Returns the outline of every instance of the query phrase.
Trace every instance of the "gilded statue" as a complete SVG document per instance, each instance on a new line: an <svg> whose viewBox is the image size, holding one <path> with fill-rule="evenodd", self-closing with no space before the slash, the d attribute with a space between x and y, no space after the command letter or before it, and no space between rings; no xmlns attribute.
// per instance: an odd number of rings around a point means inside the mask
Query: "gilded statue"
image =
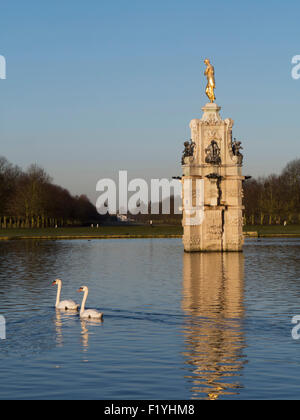
<svg viewBox="0 0 300 420"><path fill-rule="evenodd" d="M208 81L206 89L206 94L208 97L211 103L213 103L215 100L216 99L214 91L215 87L216 87L215 82L215 75L214 68L210 62L209 58L208 60L207 58L204 62L207 67L205 71L205 77L206 75Z"/></svg>

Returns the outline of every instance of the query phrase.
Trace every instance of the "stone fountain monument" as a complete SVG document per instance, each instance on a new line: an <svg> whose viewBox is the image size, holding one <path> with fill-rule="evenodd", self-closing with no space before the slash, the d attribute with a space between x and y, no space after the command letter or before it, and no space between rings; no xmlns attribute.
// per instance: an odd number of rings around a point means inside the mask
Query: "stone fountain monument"
<svg viewBox="0 0 300 420"><path fill-rule="evenodd" d="M232 251L242 251L244 242L243 231L243 190L242 186L245 179L242 175L243 156L241 152L241 142L233 138L232 133L234 121L230 119L223 120L220 115L221 108L215 103L215 78L214 69L209 60L205 60L206 68L205 75L208 81L206 91L210 102L204 106L202 119L193 119L190 124L192 141L185 142L182 160L183 170L183 221L184 233L183 240L185 252L213 251L221 252Z"/></svg>

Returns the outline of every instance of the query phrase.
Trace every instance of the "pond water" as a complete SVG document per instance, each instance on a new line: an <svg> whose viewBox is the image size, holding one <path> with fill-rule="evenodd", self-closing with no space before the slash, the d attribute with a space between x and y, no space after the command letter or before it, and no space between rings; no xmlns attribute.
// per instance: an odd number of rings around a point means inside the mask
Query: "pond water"
<svg viewBox="0 0 300 420"><path fill-rule="evenodd" d="M16 241L0 243L0 314L6 318L6 340L0 340L0 399L210 399L299 398L300 342L292 339L292 317L300 314L300 239L250 239L246 242L244 254L184 254L181 241L174 239L137 240L75 241ZM75 292L82 284L90 288L87 307L104 311L104 323L82 322L77 315L57 312L54 307L57 289L50 284L57 278L63 279L62 297L80 302L83 297Z"/></svg>

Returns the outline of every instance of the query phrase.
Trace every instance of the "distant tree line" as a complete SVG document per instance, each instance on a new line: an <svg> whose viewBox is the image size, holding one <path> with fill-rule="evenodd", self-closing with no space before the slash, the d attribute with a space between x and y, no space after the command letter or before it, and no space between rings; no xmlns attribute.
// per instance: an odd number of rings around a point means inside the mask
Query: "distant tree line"
<svg viewBox="0 0 300 420"><path fill-rule="evenodd" d="M130 215L128 216L137 223L146 224L150 224L151 222L156 225L181 225L182 221L182 214L178 214L175 197L173 195L165 200L170 205L170 210L169 214L163 214L164 207L168 207L165 202L161 201L159 203L159 214L151 214L151 201L147 204L148 208L148 214L144 214Z"/></svg>
<svg viewBox="0 0 300 420"><path fill-rule="evenodd" d="M300 159L296 159L288 164L284 169L280 175L271 175L267 177L263 177L246 181L244 186L245 224L258 224L262 225L267 224L281 224L285 223L296 224L300 224Z"/></svg>
<svg viewBox="0 0 300 420"><path fill-rule="evenodd" d="M81 225L97 222L115 222L115 218L110 216L104 217L99 215L95 207L85 195L77 196L71 195L69 191L53 183L51 177L39 165L32 165L25 171L9 162L4 157L0 157L0 228L30 228L34 227L39 228L45 227ZM245 181L244 186L245 223L255 225L292 223L300 225L300 158L288 163L280 175L273 175ZM163 203L160 203L159 215L151 215L150 208L152 203L148 203L150 214L146 215L140 214L129 217L137 223L176 224L180 224L182 216L175 213L175 199L171 196L171 211L169 215L162 215Z"/></svg>
<svg viewBox="0 0 300 420"><path fill-rule="evenodd" d="M16 228L49 227L84 224L101 219L95 207L85 195L77 196L72 196L69 191L59 186L53 184L51 178L45 171L45 170L37 165L32 165L25 171L9 162L4 157L0 157L0 228L7 228L12 227Z"/></svg>

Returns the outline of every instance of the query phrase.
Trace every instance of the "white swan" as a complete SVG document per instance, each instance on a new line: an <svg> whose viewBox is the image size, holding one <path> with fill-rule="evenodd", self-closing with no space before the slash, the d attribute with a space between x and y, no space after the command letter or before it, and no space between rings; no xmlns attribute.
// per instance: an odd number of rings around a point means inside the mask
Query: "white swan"
<svg viewBox="0 0 300 420"><path fill-rule="evenodd" d="M62 282L59 278L52 283L52 287L53 286L57 285L58 286L56 303L55 308L61 310L73 310L78 311L79 309L79 305L77 305L74 301L68 300L60 302L60 298L62 287Z"/></svg>
<svg viewBox="0 0 300 420"><path fill-rule="evenodd" d="M84 319L95 319L102 320L103 318L103 313L101 313L95 310L85 310L85 306L89 291L88 287L84 286L83 286L77 291L80 292L84 292L84 296L82 302L80 313L80 317Z"/></svg>

